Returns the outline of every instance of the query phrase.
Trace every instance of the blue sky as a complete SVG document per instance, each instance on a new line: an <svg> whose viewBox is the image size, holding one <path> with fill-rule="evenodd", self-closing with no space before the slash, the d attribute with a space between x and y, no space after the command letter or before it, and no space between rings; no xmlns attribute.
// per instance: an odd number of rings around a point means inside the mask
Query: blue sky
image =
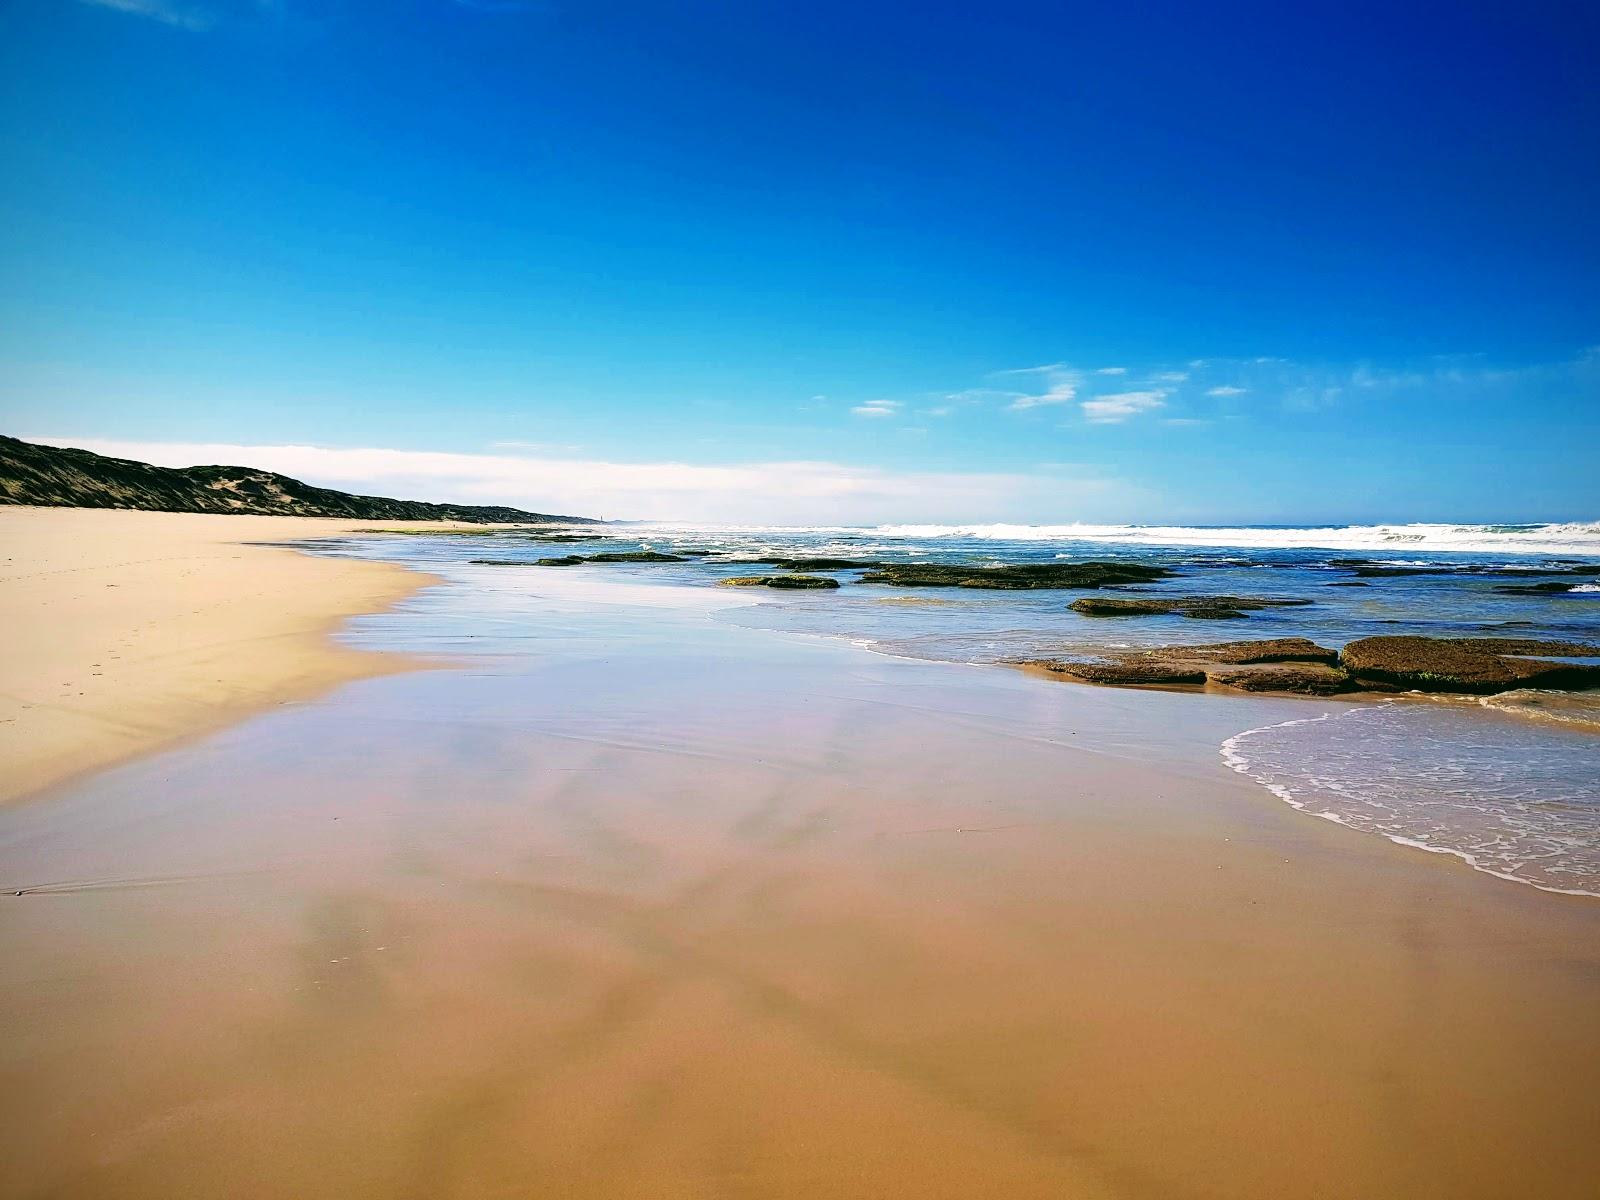
<svg viewBox="0 0 1600 1200"><path fill-rule="evenodd" d="M1592 519L1600 516L1592 448L1600 431L1599 11L1588 5L1197 5L518 3L508 0L11 0L0 22L0 429L175 462L222 454L362 489L626 515L736 520L1318 521Z"/></svg>

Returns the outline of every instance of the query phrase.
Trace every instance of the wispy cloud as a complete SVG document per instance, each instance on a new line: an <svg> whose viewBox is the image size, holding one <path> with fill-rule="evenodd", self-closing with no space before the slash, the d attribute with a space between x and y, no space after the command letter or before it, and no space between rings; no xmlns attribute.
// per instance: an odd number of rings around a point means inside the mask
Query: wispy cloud
<svg viewBox="0 0 1600 1200"><path fill-rule="evenodd" d="M144 18L191 32L207 32L224 23L280 19L285 15L285 0L79 0L84 4Z"/></svg>
<svg viewBox="0 0 1600 1200"><path fill-rule="evenodd" d="M1013 411L1024 411L1041 407L1068 404L1076 399L1078 390L1077 384L1069 382L1054 383L1045 393L1020 395L1008 407Z"/></svg>
<svg viewBox="0 0 1600 1200"><path fill-rule="evenodd" d="M1225 398L1246 394L1248 389L1231 385L1221 385L1207 389L1205 393L1208 397Z"/></svg>
<svg viewBox="0 0 1600 1200"><path fill-rule="evenodd" d="M857 416L872 418L887 418L895 416L903 406L902 402L890 400L881 399L868 401L862 404L852 407L850 411Z"/></svg>
<svg viewBox="0 0 1600 1200"><path fill-rule="evenodd" d="M208 30L216 24L217 14L209 8L194 4L179 3L174 0L80 0L86 4L147 18L175 27L197 32Z"/></svg>
<svg viewBox="0 0 1600 1200"><path fill-rule="evenodd" d="M1061 362L1039 367L1000 372L999 375L1031 375L1040 376L1045 384L1045 390L1041 392L1009 393L1010 401L1006 407L1011 411L1025 411L1038 408L1070 404L1076 400L1083 382L1083 373Z"/></svg>
<svg viewBox="0 0 1600 1200"><path fill-rule="evenodd" d="M818 461L789 461L710 465L675 462L622 462L537 456L421 452L379 448L330 448L313 446L170 443L29 436L28 440L177 467L207 463L251 466L283 473L317 484L375 494L460 503L503 504L537 510L621 518L764 523L851 523L932 520L1037 520L1040 514L1062 514L1078 520L1127 519L1126 514L1149 501L1144 493L1086 467L1082 474L1048 473L902 471Z"/></svg>
<svg viewBox="0 0 1600 1200"><path fill-rule="evenodd" d="M1097 369L1095 373L1099 375L1108 376L1121 376L1127 374L1127 368L1122 366L1112 366Z"/></svg>
<svg viewBox="0 0 1600 1200"><path fill-rule="evenodd" d="M1146 390L1106 395L1083 401L1081 405L1082 412L1089 422L1099 424L1123 423L1136 415L1165 407L1165 392Z"/></svg>

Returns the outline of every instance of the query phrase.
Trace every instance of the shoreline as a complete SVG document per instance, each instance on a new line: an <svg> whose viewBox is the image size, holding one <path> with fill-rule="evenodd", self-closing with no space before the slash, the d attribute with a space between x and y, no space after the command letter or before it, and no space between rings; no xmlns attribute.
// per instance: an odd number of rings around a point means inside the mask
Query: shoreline
<svg viewBox="0 0 1600 1200"><path fill-rule="evenodd" d="M418 523L268 516L9 506L0 509L0 625L10 631L0 662L0 756L8 765L0 786L1 807L117 764L188 741L275 706L313 697L349 681L426 666L402 655L375 653L340 644L333 635L352 616L383 611L435 582L437 578L396 563L363 562L313 555L269 542L339 536L360 530L426 528Z"/></svg>

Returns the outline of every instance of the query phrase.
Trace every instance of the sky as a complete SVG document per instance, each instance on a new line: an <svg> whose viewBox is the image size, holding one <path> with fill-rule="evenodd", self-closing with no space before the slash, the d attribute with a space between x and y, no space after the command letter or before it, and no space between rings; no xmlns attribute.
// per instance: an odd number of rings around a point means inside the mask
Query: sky
<svg viewBox="0 0 1600 1200"><path fill-rule="evenodd" d="M751 523L986 522L1296 523L1600 520L1600 75L1600 7L1589 3L927 4L549 0L7 0L0 26L0 431L165 463L237 461L363 492L624 517Z"/></svg>

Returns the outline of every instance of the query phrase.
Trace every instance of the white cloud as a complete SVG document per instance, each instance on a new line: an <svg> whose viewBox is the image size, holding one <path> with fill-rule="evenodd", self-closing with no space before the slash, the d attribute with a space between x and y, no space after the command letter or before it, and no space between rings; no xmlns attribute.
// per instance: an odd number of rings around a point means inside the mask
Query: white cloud
<svg viewBox="0 0 1600 1200"><path fill-rule="evenodd" d="M1189 373L1185 371L1166 371L1155 376L1156 380L1160 382L1175 384L1182 383L1189 379Z"/></svg>
<svg viewBox="0 0 1600 1200"><path fill-rule="evenodd" d="M210 29L216 22L216 16L206 9L194 4L173 3L169 0L81 0L85 4L152 19L176 27L198 32Z"/></svg>
<svg viewBox="0 0 1600 1200"><path fill-rule="evenodd" d="M889 400L870 400L849 410L855 415L864 417L881 418L894 417L902 406L901 402Z"/></svg>
<svg viewBox="0 0 1600 1200"><path fill-rule="evenodd" d="M993 372L995 376L1003 376L1037 374L1046 375L1070 371L1068 364L1058 362L1031 367L1010 369Z"/></svg>
<svg viewBox="0 0 1600 1200"><path fill-rule="evenodd" d="M1106 376L1121 376L1127 374L1127 368L1120 366L1098 368L1095 374Z"/></svg>
<svg viewBox="0 0 1600 1200"><path fill-rule="evenodd" d="M589 459L305 446L134 442L104 439L27 437L33 441L177 467L208 463L251 466L279 472L322 486L409 499L515 506L540 511L623 518L770 524L847 524L927 520L1123 520L1149 497L1088 467L1079 475L978 472L903 471L811 461L702 465L678 462L623 463Z"/></svg>
<svg viewBox="0 0 1600 1200"><path fill-rule="evenodd" d="M1247 389L1230 385L1221 385L1207 390L1205 394L1209 396L1223 398L1246 394Z"/></svg>
<svg viewBox="0 0 1600 1200"><path fill-rule="evenodd" d="M1131 391L1101 396L1082 402L1081 408L1086 418L1092 423L1106 424L1123 422L1141 413L1165 407L1165 393L1158 391Z"/></svg>
<svg viewBox="0 0 1600 1200"><path fill-rule="evenodd" d="M1016 397L1007 408L1013 411L1021 411L1048 406L1068 404L1076 399L1078 389L1076 382L1060 381L1052 384L1046 392L1038 394L1025 394Z"/></svg>

